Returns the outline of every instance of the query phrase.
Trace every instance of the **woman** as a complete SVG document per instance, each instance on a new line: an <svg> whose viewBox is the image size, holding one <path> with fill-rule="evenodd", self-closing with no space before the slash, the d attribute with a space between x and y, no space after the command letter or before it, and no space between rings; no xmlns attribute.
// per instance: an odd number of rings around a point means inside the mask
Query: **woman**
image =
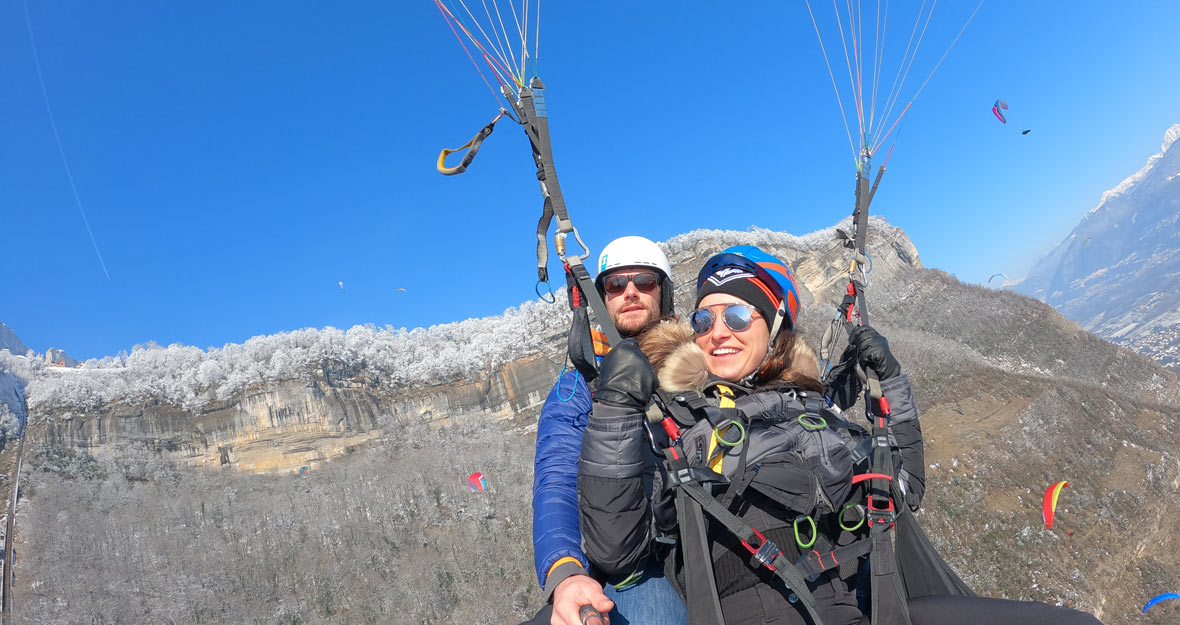
<svg viewBox="0 0 1180 625"><path fill-rule="evenodd" d="M869 551L882 545L872 538L887 534L894 497L916 510L925 489L921 433L908 382L882 336L866 326L853 332L844 366L857 365L876 374L889 405L888 435L894 480L867 479L872 437L826 406L813 353L794 334L798 297L791 272L782 262L752 246L740 246L710 258L698 276L697 305L688 325L663 324L644 336L642 344L626 340L603 359L594 409L582 441L579 482L582 533L589 559L606 574L630 572L655 543L677 541L677 555L667 558L669 578L677 580L694 622L862 624L870 621L856 587L871 578L880 623L904 623L907 605L895 576L879 574L893 566L879 566L877 575L863 574ZM1017 623L1097 623L1089 614L1044 605L960 596L909 601L910 619L916 624L978 621ZM642 452L650 432L653 444L667 451L662 481L644 486ZM663 430L647 428L646 410L653 400L664 410ZM873 504L867 503L865 488L878 488ZM897 488L879 490L891 481Z"/></svg>

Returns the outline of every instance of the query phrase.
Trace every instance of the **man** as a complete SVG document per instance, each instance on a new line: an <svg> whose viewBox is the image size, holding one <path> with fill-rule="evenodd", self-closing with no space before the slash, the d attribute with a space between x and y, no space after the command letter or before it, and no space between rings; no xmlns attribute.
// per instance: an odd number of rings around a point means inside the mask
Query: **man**
<svg viewBox="0 0 1180 625"><path fill-rule="evenodd" d="M604 614L619 615L636 625L688 624L682 600L662 574L660 563L654 561L627 579L608 579L606 587L589 575L587 559L581 548L581 536L578 523L577 474L582 435L592 407L591 390L580 373L572 369L561 376L545 401L538 424L533 500L533 532L535 563L538 579L552 605L550 625L581 625L579 609L588 604ZM629 236L614 240L601 251L595 284L606 305L607 313L623 338L635 336L662 317L673 315L673 289L670 264L658 245L643 237ZM547 607L534 622L543 622Z"/></svg>

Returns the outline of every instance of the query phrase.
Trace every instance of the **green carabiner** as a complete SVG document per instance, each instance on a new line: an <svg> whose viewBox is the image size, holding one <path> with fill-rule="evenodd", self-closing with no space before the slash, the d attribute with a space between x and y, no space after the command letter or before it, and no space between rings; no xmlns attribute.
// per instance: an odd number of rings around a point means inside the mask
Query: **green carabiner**
<svg viewBox="0 0 1180 625"><path fill-rule="evenodd" d="M806 429L816 431L828 428L827 427L827 423L825 419L818 415L812 415L807 413L803 413L797 417L797 422Z"/></svg>
<svg viewBox="0 0 1180 625"><path fill-rule="evenodd" d="M838 518L841 529L850 532L855 531L864 525L866 517L859 505L855 503L850 503L842 509ZM844 524L844 513L850 508L855 508L860 514L860 518L856 525L849 527Z"/></svg>
<svg viewBox="0 0 1180 625"><path fill-rule="evenodd" d="M807 549L813 546L817 539L818 534L816 524L812 517L805 515L801 515L793 521L793 529L796 542L801 549ZM806 543L802 542L799 530L799 525L800 521L806 519L810 525L811 529L811 533L810 540Z"/></svg>
<svg viewBox="0 0 1180 625"><path fill-rule="evenodd" d="M713 435L717 441L718 445L731 448L738 446L743 442L746 436L746 432L744 427L739 421L732 419L727 419L713 429ZM725 439L720 431L726 430L732 425L738 428L740 435L736 442L730 442Z"/></svg>

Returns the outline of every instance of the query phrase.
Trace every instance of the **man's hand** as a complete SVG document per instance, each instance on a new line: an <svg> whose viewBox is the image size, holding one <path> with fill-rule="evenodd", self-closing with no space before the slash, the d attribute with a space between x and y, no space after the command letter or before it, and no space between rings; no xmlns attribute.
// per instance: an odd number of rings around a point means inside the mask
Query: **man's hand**
<svg viewBox="0 0 1180 625"><path fill-rule="evenodd" d="M586 575L572 575L558 584L553 593L553 609L550 625L582 625L579 616L579 611L583 605L590 605L602 614L605 622L609 625L609 619L607 615L614 606L613 602L605 596L602 586L593 579Z"/></svg>

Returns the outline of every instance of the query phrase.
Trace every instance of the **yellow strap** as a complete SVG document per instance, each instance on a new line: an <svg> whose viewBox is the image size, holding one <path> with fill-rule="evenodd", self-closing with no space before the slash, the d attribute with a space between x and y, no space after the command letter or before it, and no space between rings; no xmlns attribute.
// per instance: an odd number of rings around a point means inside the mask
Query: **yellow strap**
<svg viewBox="0 0 1180 625"><path fill-rule="evenodd" d="M722 474L722 466L725 454L721 453L714 457L714 453L719 441L718 435L718 431L713 431L711 435L708 448L709 468L718 474ZM733 392L729 387L722 385L718 385L717 388L721 396L720 401L720 408L732 408L736 406ZM730 425L720 431L722 435L733 425Z"/></svg>
<svg viewBox="0 0 1180 625"><path fill-rule="evenodd" d="M559 559L552 565L546 574L546 580L553 572L556 569L561 565L565 563L573 563L582 568L582 564L574 557L567 556Z"/></svg>

